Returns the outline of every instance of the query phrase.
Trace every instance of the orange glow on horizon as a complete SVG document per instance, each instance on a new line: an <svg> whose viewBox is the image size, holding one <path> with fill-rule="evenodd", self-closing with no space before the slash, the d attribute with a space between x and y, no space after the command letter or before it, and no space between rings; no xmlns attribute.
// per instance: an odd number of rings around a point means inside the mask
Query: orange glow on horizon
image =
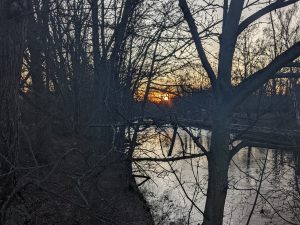
<svg viewBox="0 0 300 225"><path fill-rule="evenodd" d="M172 99L175 96L172 96L168 93L161 91L153 91L149 93L148 97L148 101L156 104L167 104L171 103Z"/></svg>
<svg viewBox="0 0 300 225"><path fill-rule="evenodd" d="M149 92L148 96L147 101L156 104L164 104L171 105L172 101L175 96L175 94L173 94L157 90L153 90ZM144 92L143 92L138 95L140 96L137 96L137 100L139 101L143 101L144 97Z"/></svg>

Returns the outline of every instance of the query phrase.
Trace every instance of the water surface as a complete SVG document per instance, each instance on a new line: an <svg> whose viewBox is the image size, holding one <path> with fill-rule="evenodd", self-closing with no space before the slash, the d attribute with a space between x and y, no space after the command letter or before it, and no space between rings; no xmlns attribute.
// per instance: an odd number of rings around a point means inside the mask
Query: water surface
<svg viewBox="0 0 300 225"><path fill-rule="evenodd" d="M297 178L295 174L294 164L295 154L291 152L259 148L243 148L232 160L229 171L229 188L225 207L224 224L229 225L246 224L256 196L262 173L263 164L266 158L266 168L263 174L262 184L251 220L250 224L257 225L278 224L278 225L294 223L295 224L300 224L300 194L296 184ZM153 162L145 161L135 163L134 170L135 174L152 178L140 186L147 200L150 204L157 224L201 224L202 220L202 215L200 211L204 210L205 199L207 180L207 161L205 157L182 160L174 162ZM167 158L167 154L170 148L170 142L173 132L173 128L156 128L152 127L145 130L139 137L139 146L135 153L135 157L146 157ZM198 153L201 151L186 132L179 129L176 138L172 157ZM192 131L194 135L198 137L204 147L209 148L210 140L210 132L206 130L194 129L193 127ZM143 182L144 178L136 178L139 183Z"/></svg>

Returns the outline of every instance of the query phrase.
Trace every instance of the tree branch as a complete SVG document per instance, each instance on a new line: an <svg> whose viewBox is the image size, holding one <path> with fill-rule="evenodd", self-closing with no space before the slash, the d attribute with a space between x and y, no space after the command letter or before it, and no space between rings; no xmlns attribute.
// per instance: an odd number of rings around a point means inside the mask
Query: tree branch
<svg viewBox="0 0 300 225"><path fill-rule="evenodd" d="M278 73L274 75L269 79L278 78L300 78L300 73Z"/></svg>
<svg viewBox="0 0 300 225"><path fill-rule="evenodd" d="M241 17L242 9L243 11L244 0L237 1L231 1L228 12L226 16L223 20L222 33L220 39L219 64L218 62L218 81L220 81L220 85L222 90L226 90L226 92L231 91L231 76L233 56L235 51L235 47L238 35L239 22ZM225 12L224 15L225 16Z"/></svg>
<svg viewBox="0 0 300 225"><path fill-rule="evenodd" d="M190 130L183 126L181 126L184 131L188 133L191 138L192 138L194 142L197 146L198 147L201 149L204 155L208 155L208 152L206 148L199 142L198 138L194 135L193 134Z"/></svg>
<svg viewBox="0 0 300 225"><path fill-rule="evenodd" d="M211 84L214 90L216 81L216 76L208 60L202 44L202 42L198 34L197 27L194 19L187 4L186 0L179 0L179 5L184 15L185 20L187 21L191 34L195 44L197 52L203 66L207 73L210 80Z"/></svg>
<svg viewBox="0 0 300 225"><path fill-rule="evenodd" d="M272 61L264 68L256 72L252 75L250 76L237 86L234 90L234 96L231 101L230 106L232 109L237 105L240 103L249 95L268 80L269 79L277 75L275 75L279 70L287 65L300 56L300 41L298 42L297 42L291 47L287 50L278 56Z"/></svg>
<svg viewBox="0 0 300 225"><path fill-rule="evenodd" d="M277 0L277 1L261 9L252 15L247 18L239 25L238 34L242 33L249 25L263 16L274 10L285 7L294 3L298 2L300 0Z"/></svg>
<svg viewBox="0 0 300 225"><path fill-rule="evenodd" d="M289 63L286 67L290 67L291 68L296 67L296 68L300 67L300 62L291 62L293 63Z"/></svg>
<svg viewBox="0 0 300 225"><path fill-rule="evenodd" d="M163 162L172 162L181 160L197 158L200 157L205 156L205 154L204 153L200 153L198 154L193 154L182 156L175 157L163 158L155 158L147 157L137 158L133 158L132 161L138 162L142 161L146 161Z"/></svg>

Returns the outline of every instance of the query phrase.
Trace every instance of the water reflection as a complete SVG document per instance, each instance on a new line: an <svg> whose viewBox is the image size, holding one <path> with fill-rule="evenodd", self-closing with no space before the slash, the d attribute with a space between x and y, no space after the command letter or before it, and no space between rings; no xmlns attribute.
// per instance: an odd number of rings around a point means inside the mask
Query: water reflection
<svg viewBox="0 0 300 225"><path fill-rule="evenodd" d="M207 182L207 162L205 157L169 162L158 162L148 161L136 162L134 168L134 173L151 177L151 181L146 182L140 187L150 204L157 224L201 224L202 220L202 216L198 209L204 209L205 197ZM262 181L262 185L252 218L250 224L260 224L264 225L269 224L288 224L291 222L295 224L300 224L300 193L297 189L297 177L295 173L295 156L292 152L288 152L276 150L270 150L267 158L267 162ZM229 171L229 187L225 212L224 224L246 224L250 212L256 195L263 166L266 155L266 149L251 147L242 149L233 159ZM173 132L173 128L156 128L152 127L140 134L138 142L140 144L135 152L135 158L144 157L167 158L167 154L170 148ZM178 134L176 137L172 157L199 153L200 149L195 144L191 138L185 131L178 129ZM209 149L210 141L210 131L193 128L191 131L196 136L203 146Z"/></svg>

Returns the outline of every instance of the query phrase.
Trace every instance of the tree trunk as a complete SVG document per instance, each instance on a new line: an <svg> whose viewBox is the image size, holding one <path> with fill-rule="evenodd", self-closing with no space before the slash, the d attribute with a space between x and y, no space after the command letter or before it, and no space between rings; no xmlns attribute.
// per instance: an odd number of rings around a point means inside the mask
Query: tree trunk
<svg viewBox="0 0 300 225"><path fill-rule="evenodd" d="M230 126L230 118L226 117L222 115L216 115L213 121L213 126L211 140L211 148L208 157L208 168L209 172L208 179L208 186L203 225L223 225L223 217L224 209L228 186L228 173L230 158L229 146L230 134L229 130Z"/></svg>
<svg viewBox="0 0 300 225"><path fill-rule="evenodd" d="M292 96L292 100L295 113L295 116L296 124L299 128L300 126L300 113L297 96L297 88L298 86L296 82L298 81L296 79L292 79L291 82L292 87L291 88Z"/></svg>
<svg viewBox="0 0 300 225"><path fill-rule="evenodd" d="M0 149L2 156L0 159L0 174L2 175L8 172L7 176L1 176L0 183L0 192L1 224L4 224L5 220L5 210L3 206L6 201L9 194L13 189L14 183L14 173L9 173L17 163L18 151L18 122L19 118L18 107L18 90L24 45L27 23L25 17L22 15L27 8L26 0L22 1L0 0L0 132Z"/></svg>
<svg viewBox="0 0 300 225"><path fill-rule="evenodd" d="M98 11L99 9L97 0L91 0L92 20L92 40L93 46L94 68L95 91L94 102L94 115L93 122L102 124L94 131L92 136L96 137L100 146L95 148L99 153L99 159L106 159L100 162L102 168L101 173L97 174L96 180L94 176L92 181L97 181L96 187L100 192L101 201L94 201L95 197L99 191L95 190L89 192L90 199L107 214L110 220L115 224L148 225L153 225L152 217L148 207L141 193L140 193L132 174L131 155L124 149L125 129L121 126L116 126L116 124L124 122L124 118L120 114L127 116L126 110L130 107L124 99L130 98L130 95L124 97L123 93L130 93L129 91L123 92L120 84L119 69L121 66L121 59L122 45L130 15L133 11L134 1L126 0L120 22L117 26L115 33L114 45L110 56L105 55L104 48L103 17L101 23L101 32L102 54L100 57L99 24ZM101 5L103 11L104 0ZM101 16L105 15L102 12ZM93 221L89 224L94 224Z"/></svg>
<svg viewBox="0 0 300 225"><path fill-rule="evenodd" d="M33 111L32 115L34 119L35 126L35 130L31 132L34 134L33 145L33 149L37 151L42 147L47 137L47 134L45 124L43 124L43 114L42 109L45 109L47 106L45 95L46 90L43 79L43 67L42 52L43 46L41 41L43 33L41 30L41 25L32 12L28 17L28 24L27 45L30 55L29 71L32 81L32 86L31 93L33 93L33 98L35 106L34 113ZM33 5L31 1L29 1L29 8L33 13L35 7Z"/></svg>
<svg viewBox="0 0 300 225"><path fill-rule="evenodd" d="M298 150L296 157L296 174L299 175L300 175L300 153Z"/></svg>
<svg viewBox="0 0 300 225"><path fill-rule="evenodd" d="M102 134L98 151L100 151L100 166L99 171L93 171L94 175L90 177L89 181L88 202L91 203L90 208L95 210L93 214L106 215L105 221L103 221L102 225L120 224L143 225L154 225L149 208L143 196L139 190L132 174L131 157L124 151L123 146L125 130L123 127L115 130L110 127L106 127L101 130ZM88 224L99 224L99 221L91 219Z"/></svg>

